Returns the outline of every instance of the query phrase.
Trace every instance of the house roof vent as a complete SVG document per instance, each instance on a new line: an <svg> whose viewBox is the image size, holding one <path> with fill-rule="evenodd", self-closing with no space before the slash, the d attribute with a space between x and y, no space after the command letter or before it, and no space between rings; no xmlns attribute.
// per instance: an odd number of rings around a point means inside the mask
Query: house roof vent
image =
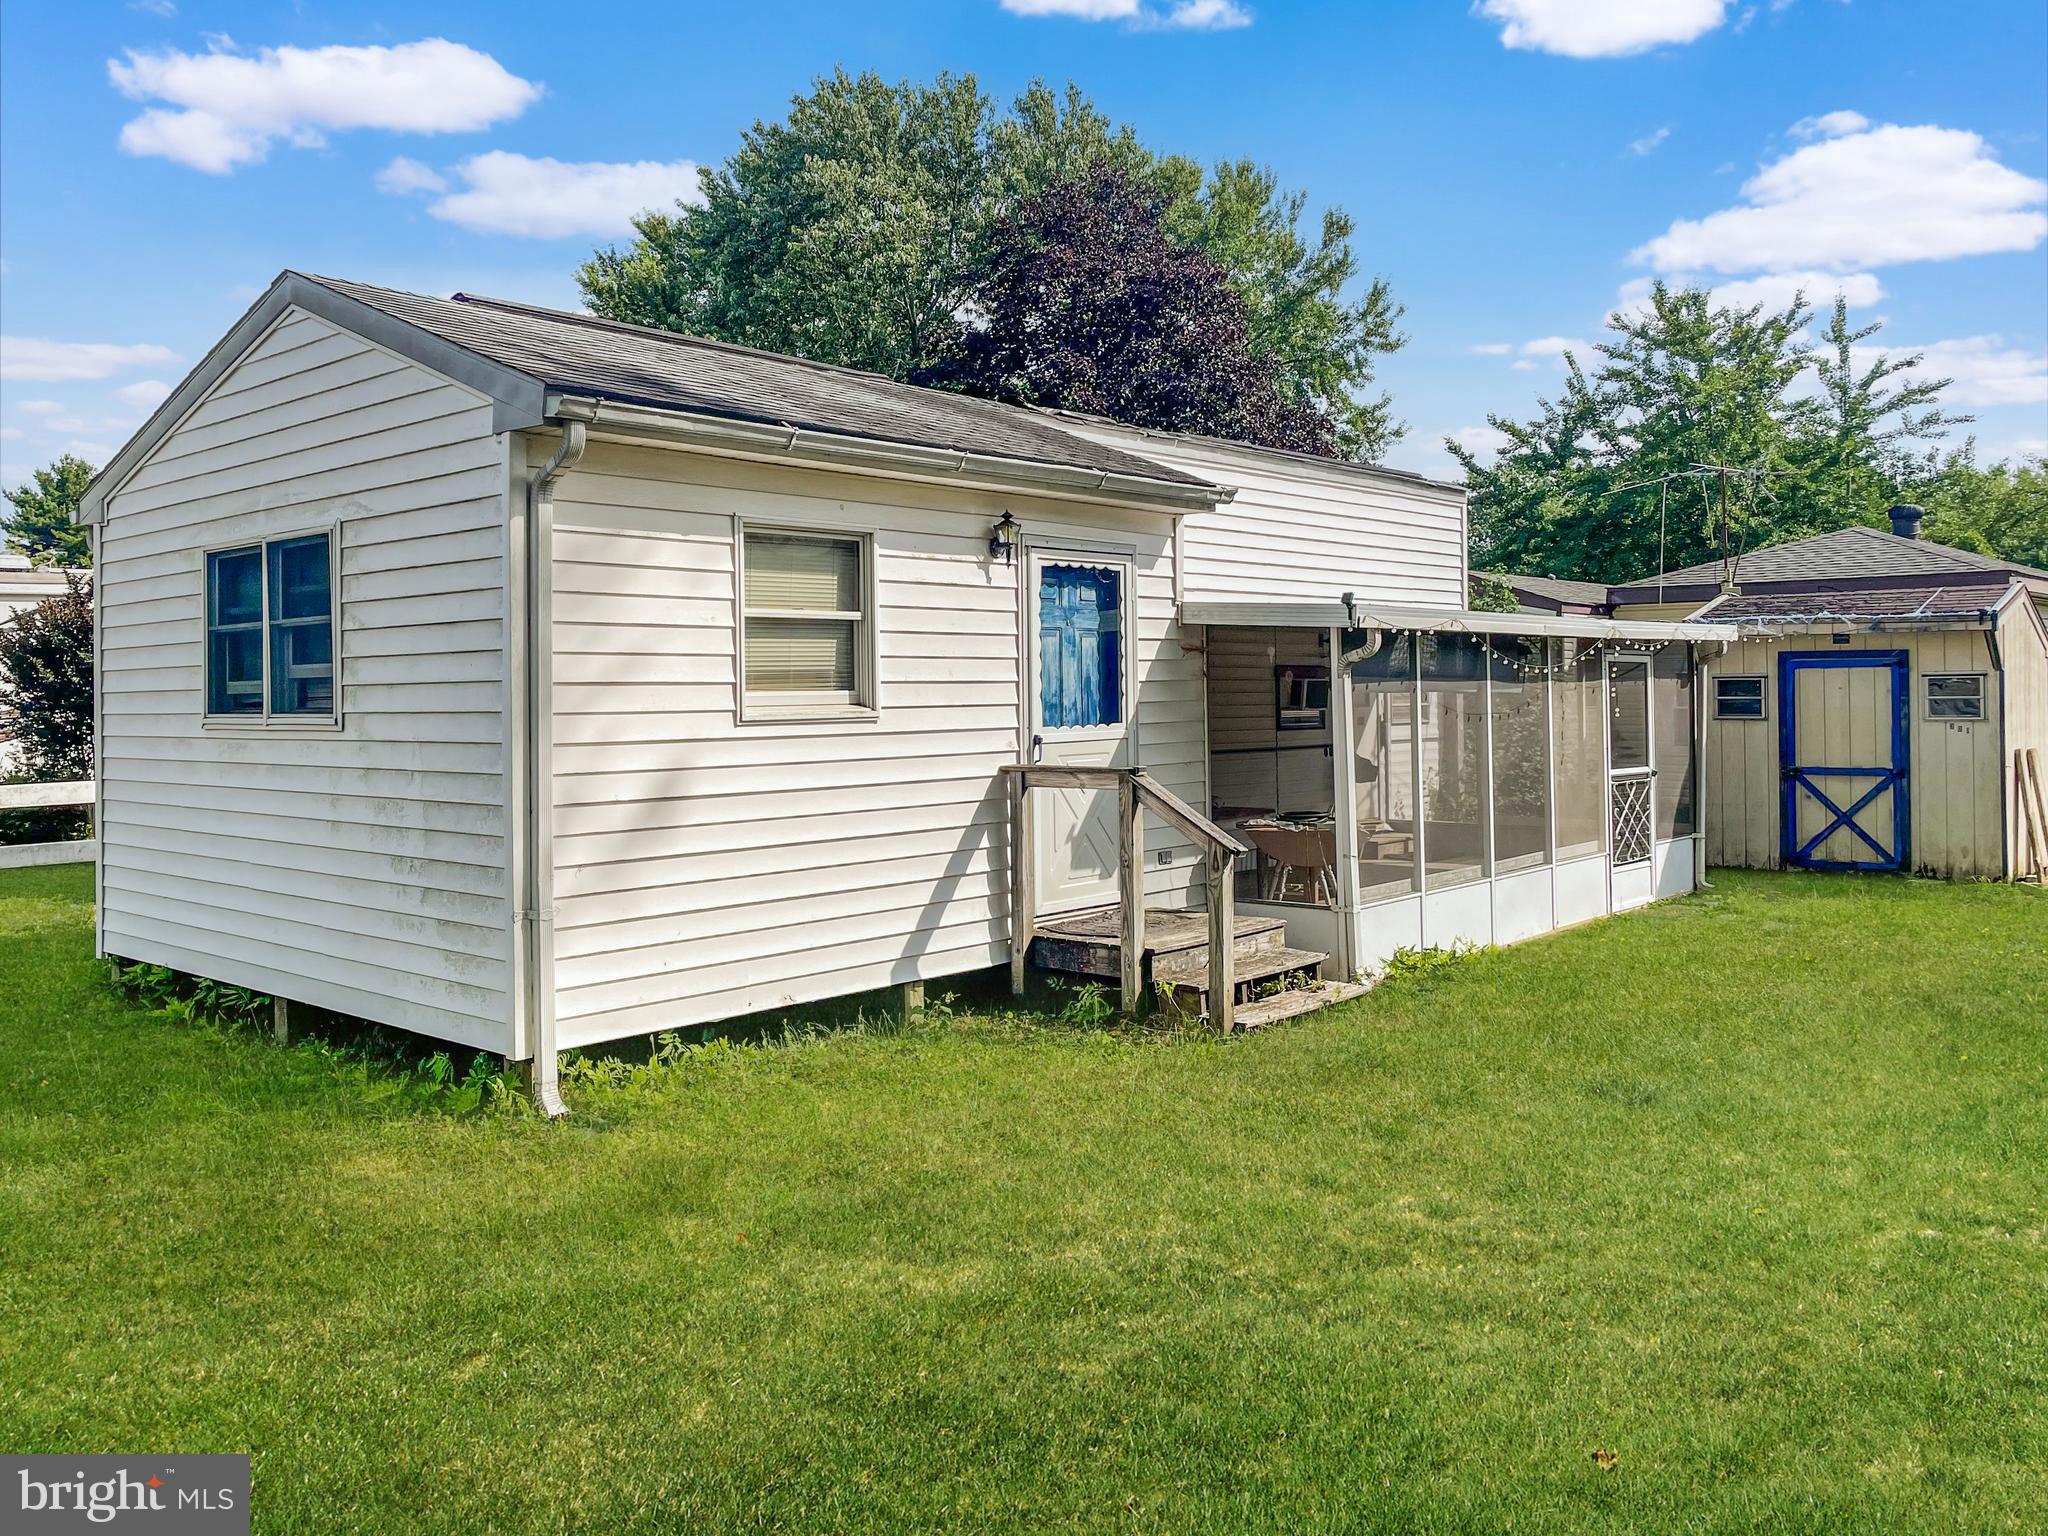
<svg viewBox="0 0 2048 1536"><path fill-rule="evenodd" d="M1919 528L1924 515L1924 509L1916 504L1902 503L1891 507L1888 513L1893 534L1904 539L1916 539L1920 537Z"/></svg>

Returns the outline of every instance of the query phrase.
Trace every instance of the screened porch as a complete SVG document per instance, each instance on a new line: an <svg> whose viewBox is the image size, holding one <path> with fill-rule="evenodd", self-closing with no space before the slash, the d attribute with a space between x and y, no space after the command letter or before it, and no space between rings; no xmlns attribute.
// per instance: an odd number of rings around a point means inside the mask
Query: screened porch
<svg viewBox="0 0 2048 1536"><path fill-rule="evenodd" d="M1238 910L1286 917L1290 940L1339 953L1351 970L1370 969L1401 947L1505 943L1692 888L1699 828L1698 645L1720 638L1711 626L1635 623L1510 614L1386 615L1337 610L1360 623L1317 624L1331 609L1244 611L1268 622L1222 622L1224 605L1206 605L1207 640L1211 818L1252 849L1235 868Z"/></svg>

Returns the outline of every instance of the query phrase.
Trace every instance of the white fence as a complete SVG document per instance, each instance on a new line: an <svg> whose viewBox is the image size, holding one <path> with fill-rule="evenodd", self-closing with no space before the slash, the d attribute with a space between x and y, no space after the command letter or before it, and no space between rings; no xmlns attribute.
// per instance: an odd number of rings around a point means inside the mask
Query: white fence
<svg viewBox="0 0 2048 1536"><path fill-rule="evenodd" d="M0 810L53 807L92 806L95 802L95 783L89 780L53 783L21 784L0 784ZM0 870L35 866L94 861L97 851L96 839L88 838L68 841L30 844L0 845Z"/></svg>

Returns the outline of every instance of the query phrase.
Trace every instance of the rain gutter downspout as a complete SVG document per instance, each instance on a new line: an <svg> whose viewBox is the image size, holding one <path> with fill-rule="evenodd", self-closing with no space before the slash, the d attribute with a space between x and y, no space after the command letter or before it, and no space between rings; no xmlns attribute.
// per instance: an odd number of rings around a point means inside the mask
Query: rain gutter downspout
<svg viewBox="0 0 2048 1536"><path fill-rule="evenodd" d="M587 449L588 423L597 414L594 400L563 399L549 418L563 433L555 454L531 473L527 488L526 535L521 555L526 567L523 646L525 664L524 797L525 877L520 895L521 977L527 992L525 1014L532 1054L531 1083L534 1100L550 1120L568 1114L559 1092L554 973L555 930L553 829L552 704L553 490L581 460Z"/></svg>

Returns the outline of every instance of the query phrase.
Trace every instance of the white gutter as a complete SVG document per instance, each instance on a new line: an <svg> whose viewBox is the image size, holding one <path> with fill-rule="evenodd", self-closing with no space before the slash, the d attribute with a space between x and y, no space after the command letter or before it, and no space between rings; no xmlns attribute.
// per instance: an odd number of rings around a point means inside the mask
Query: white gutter
<svg viewBox="0 0 2048 1536"><path fill-rule="evenodd" d="M1201 600L1182 604L1183 623L1263 627L1410 630L1433 632L1523 635L1615 640L1690 641L1734 640L1738 635L1734 625L1693 621L1616 620L1592 615L1559 615L1428 607L1364 601L1276 602Z"/></svg>
<svg viewBox="0 0 2048 1536"><path fill-rule="evenodd" d="M728 453L813 463L828 467L859 469L1105 500L1145 502L1178 512L1204 510L1230 500L1235 491L1217 485L855 437L787 425L740 421L672 409L550 395L548 403L551 417L573 405L587 405L594 414L587 418L595 429Z"/></svg>
<svg viewBox="0 0 2048 1536"><path fill-rule="evenodd" d="M555 952L555 875L553 845L552 691L553 489L586 453L590 403L565 399L554 414L563 434L555 454L531 474L526 488L525 537L513 552L523 566L524 624L518 655L524 675L524 720L514 743L522 754L521 835L524 843L523 878L517 896L515 947L524 999L524 1045L531 1051L531 1084L535 1101L550 1119L568 1114L559 1092L554 972Z"/></svg>

